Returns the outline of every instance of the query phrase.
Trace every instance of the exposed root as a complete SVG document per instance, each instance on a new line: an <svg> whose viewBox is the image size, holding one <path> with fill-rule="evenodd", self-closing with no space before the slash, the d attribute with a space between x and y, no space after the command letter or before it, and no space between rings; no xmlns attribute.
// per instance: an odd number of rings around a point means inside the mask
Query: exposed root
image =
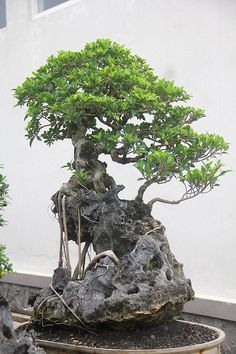
<svg viewBox="0 0 236 354"><path fill-rule="evenodd" d="M42 306L47 300L52 298L56 296L54 295L49 295L51 296L47 296L35 309L36 317L39 311Z"/></svg>
<svg viewBox="0 0 236 354"><path fill-rule="evenodd" d="M78 252L78 265L77 263L78 269L78 274L80 281L82 278L82 271L81 267L82 267L81 261L82 261L81 242L81 222L80 211L80 207L78 203L78 225L77 236Z"/></svg>
<svg viewBox="0 0 236 354"><path fill-rule="evenodd" d="M116 256L112 250L108 250L103 252L102 252L98 254L94 257L90 263L86 268L84 273L85 273L89 270L93 268L100 259L105 257L108 256L115 264L119 264L119 260L117 256Z"/></svg>
<svg viewBox="0 0 236 354"><path fill-rule="evenodd" d="M63 267L63 250L65 256L65 245L63 235L63 225L62 218L61 201L61 191L59 191L58 194L57 198L58 212L58 219L60 227L60 239L59 256L58 267Z"/></svg>
<svg viewBox="0 0 236 354"><path fill-rule="evenodd" d="M158 230L160 230L164 227L163 226L161 223L160 226L156 227L155 228L150 230L143 235L144 236L149 234Z"/></svg>
<svg viewBox="0 0 236 354"><path fill-rule="evenodd" d="M89 242L91 241L86 241L81 255L81 281L84 277L85 261L87 252L91 243ZM72 278L72 280L76 280L78 278L79 274L79 260L75 268Z"/></svg>
<svg viewBox="0 0 236 354"><path fill-rule="evenodd" d="M70 258L69 251L68 236L67 227L66 212L65 203L66 199L66 195L63 195L62 200L62 205L63 223L64 229L65 247L65 256L67 265L67 269L68 269L70 275L71 275L71 271Z"/></svg>

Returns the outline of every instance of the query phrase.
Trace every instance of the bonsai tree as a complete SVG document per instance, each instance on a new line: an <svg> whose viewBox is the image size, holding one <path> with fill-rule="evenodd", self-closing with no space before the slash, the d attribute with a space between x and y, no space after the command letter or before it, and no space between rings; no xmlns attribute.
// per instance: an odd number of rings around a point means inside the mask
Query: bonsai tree
<svg viewBox="0 0 236 354"><path fill-rule="evenodd" d="M6 223L5 222L1 213L4 207L6 207L7 203L8 188L8 184L6 182L6 177L4 176L0 173L0 227L4 225ZM5 245L0 244L0 278L1 278L7 273L12 271L12 264L10 263L8 258L5 253L6 249Z"/></svg>
<svg viewBox="0 0 236 354"><path fill-rule="evenodd" d="M49 57L46 64L40 68L20 86L15 89L17 104L26 107L26 135L31 145L35 139L50 145L59 140L70 139L74 147L74 160L66 165L72 172L72 177L53 195L54 211L58 216L61 229L61 237L59 257L59 267L54 274L54 279L51 288L43 291L36 301L34 317L35 321L42 319L66 324L79 323L83 325L105 323L114 324L145 324L171 318L181 311L185 302L193 298L193 292L190 281L183 274L182 267L170 251L164 226L152 217L151 212L154 203L178 204L210 191L219 184L219 177L226 173L218 156L228 151L228 145L220 135L195 132L191 126L196 121L205 116L204 110L187 105L191 97L183 88L175 86L174 82L159 78L145 61L122 46L107 39L100 39L87 45L80 52L62 51L57 55ZM113 178L107 174L106 163L101 161L101 154L109 155L114 162L122 165L131 164L139 170L142 183L134 200L121 200L117 194L125 187L117 185ZM184 190L177 200L162 198L159 186L151 201L144 202L145 191L152 185L161 185L172 180L178 181ZM78 264L72 276L67 240L74 240L78 245ZM91 243L96 254L85 270L86 254ZM66 268L67 272L62 273L62 267Z"/></svg>

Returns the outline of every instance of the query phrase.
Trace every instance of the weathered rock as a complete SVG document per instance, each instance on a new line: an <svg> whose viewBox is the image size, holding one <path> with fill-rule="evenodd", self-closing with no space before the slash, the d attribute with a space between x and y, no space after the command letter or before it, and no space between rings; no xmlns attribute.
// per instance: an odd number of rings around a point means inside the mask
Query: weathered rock
<svg viewBox="0 0 236 354"><path fill-rule="evenodd" d="M65 287L63 293L63 299L76 315L84 322L93 326L101 324L107 324L116 328L119 324L123 326L145 326L171 318L181 312L185 302L193 299L193 291L190 283L183 274L182 265L178 263L170 251L168 242L165 236L163 228L160 224L155 230L140 236L133 250L122 257L119 264L115 265L109 257L102 258L94 269L87 271L84 281L71 281ZM59 298L50 297L45 301L45 295L42 291L37 301L35 308L34 320L38 320L43 316L44 320L69 324L78 324L78 319L67 309ZM38 305L43 301L42 306Z"/></svg>
<svg viewBox="0 0 236 354"><path fill-rule="evenodd" d="M70 280L70 277L69 272L67 269L59 267L60 268L55 269L54 271L52 283L54 289L59 292L63 291L63 290Z"/></svg>
<svg viewBox="0 0 236 354"><path fill-rule="evenodd" d="M10 339L14 337L14 333L12 321L8 303L6 299L0 294L0 336L5 338Z"/></svg>
<svg viewBox="0 0 236 354"><path fill-rule="evenodd" d="M121 184L103 194L98 195L93 191L88 191L82 188L75 193L73 192L74 182L73 178L67 183L66 213L67 223L68 239L77 242L78 214L78 205L81 213L81 233L82 241L91 241L94 251L98 253L111 249L119 258L133 250L139 237L151 229L161 224L154 220L150 214L151 210L145 203L141 202L118 199L118 193L125 188ZM55 205L54 212L58 213L58 192L52 198Z"/></svg>
<svg viewBox="0 0 236 354"><path fill-rule="evenodd" d="M60 292L62 298L51 289L45 289L41 291L34 305L33 321L47 321L55 323L74 324L85 323L95 327L102 323L111 326L145 326L172 318L182 311L184 303L192 299L194 294L189 280L185 278L181 265L176 260L170 250L163 225L152 217L150 208L141 201L120 200L118 194L124 186L116 186L103 193L98 194L80 187L76 191L73 178L66 186L66 207L68 238L77 241L78 215L78 206L81 214L81 232L82 240L91 243L96 254L110 250L120 259L118 263L107 256L99 260L88 269L82 281L69 281L65 270L59 268L55 271L53 279L54 288ZM55 212L58 211L60 193L54 196Z"/></svg>
<svg viewBox="0 0 236 354"><path fill-rule="evenodd" d="M0 354L43 354L46 352L42 349L34 347L35 337L34 332L24 333L18 339L14 330L9 307L8 303L4 297L0 293Z"/></svg>

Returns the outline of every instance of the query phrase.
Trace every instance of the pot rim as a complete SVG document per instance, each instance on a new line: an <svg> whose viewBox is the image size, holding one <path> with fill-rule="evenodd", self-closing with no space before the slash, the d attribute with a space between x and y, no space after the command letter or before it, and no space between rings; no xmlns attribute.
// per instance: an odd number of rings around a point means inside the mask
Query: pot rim
<svg viewBox="0 0 236 354"><path fill-rule="evenodd" d="M225 334L222 330L215 327L199 323L187 321L183 321L179 321L182 322L199 325L213 330L218 333L219 337L211 341L206 342L199 344L192 345L172 348L158 349L121 349L103 348L99 348L80 345L76 345L50 341L42 340L36 340L37 344L40 346L48 348L57 348L62 350L66 350L69 352L82 352L90 354L99 354L116 353L123 354L121 353L128 354L160 354L183 353L187 354L196 353L197 351L201 352L203 350L209 350L217 346L222 343L225 338Z"/></svg>

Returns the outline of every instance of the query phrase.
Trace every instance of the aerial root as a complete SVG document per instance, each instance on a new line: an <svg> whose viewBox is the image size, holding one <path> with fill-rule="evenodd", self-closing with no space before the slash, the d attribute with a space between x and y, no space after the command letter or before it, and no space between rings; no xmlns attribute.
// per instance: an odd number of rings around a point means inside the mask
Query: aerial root
<svg viewBox="0 0 236 354"><path fill-rule="evenodd" d="M95 265L100 259L105 257L108 256L116 265L119 264L119 260L118 258L112 250L109 250L102 252L98 254L94 257L86 268L84 273L85 273L89 270L93 268Z"/></svg>

